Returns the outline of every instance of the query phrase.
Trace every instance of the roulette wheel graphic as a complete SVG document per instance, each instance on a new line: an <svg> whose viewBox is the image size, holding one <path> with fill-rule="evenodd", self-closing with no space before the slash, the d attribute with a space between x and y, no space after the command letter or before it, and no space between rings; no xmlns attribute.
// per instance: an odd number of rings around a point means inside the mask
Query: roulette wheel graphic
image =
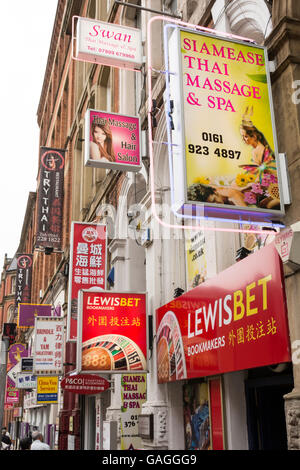
<svg viewBox="0 0 300 470"><path fill-rule="evenodd" d="M120 371L124 370L137 371L146 371L146 360L144 354L135 342L125 336L119 335L112 335L108 334L93 338L87 341L82 344L82 371Z"/></svg>
<svg viewBox="0 0 300 470"><path fill-rule="evenodd" d="M158 379L159 383L175 380L185 379L187 375L186 370L185 357L180 328L176 317L173 312L170 311L165 314L160 323L157 333L157 353L158 375Z"/></svg>

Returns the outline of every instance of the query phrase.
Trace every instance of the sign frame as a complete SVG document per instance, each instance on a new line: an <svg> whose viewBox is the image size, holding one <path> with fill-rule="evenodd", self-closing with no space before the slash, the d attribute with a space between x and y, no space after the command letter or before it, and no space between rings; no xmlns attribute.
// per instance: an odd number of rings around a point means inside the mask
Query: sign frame
<svg viewBox="0 0 300 470"><path fill-rule="evenodd" d="M84 289L79 291L78 311L77 336L76 361L76 374L118 374L122 375L127 374L132 374L136 375L141 374L147 374L149 366L148 356L149 344L148 316L148 299L147 292L135 292L129 291L117 292L106 290L93 291ZM119 294L120 296L124 294L141 295L145 296L145 351L145 368L142 370L123 370L125 369L119 370L82 370L82 333L83 329L82 325L83 297L84 293L90 294L88 293L109 294Z"/></svg>
<svg viewBox="0 0 300 470"><path fill-rule="evenodd" d="M282 264L274 244L270 244L228 268L202 284L179 297L156 309L156 332L158 375L158 383L166 383L181 380L213 376L236 371L266 366L291 361L291 349ZM265 262L262 269L262 258Z"/></svg>
<svg viewBox="0 0 300 470"><path fill-rule="evenodd" d="M169 110L172 99L175 104L172 116L175 123L175 131L172 131L169 119L167 119L169 146L169 152L172 206L172 210L176 217L192 219L202 219L208 218L226 222L250 223L262 225L279 223L282 227L281 220L285 213L282 186L282 182L274 113L267 48L235 38L223 37L219 35L201 31L178 25L167 24L164 28L174 28L171 39L171 43L165 44L165 51L167 67L179 71L175 75L168 71L170 83L166 79L166 96ZM206 202L189 200L187 193L187 178L185 125L180 125L184 120L184 107L182 57L180 41L181 31L226 42L256 48L262 50L265 60L265 70L267 79L268 95L270 110L270 121L274 143L274 151L277 173L280 198L280 209L276 210ZM194 207L198 208L197 215L194 215ZM169 57L173 57L171 64L169 66ZM174 86L172 93L169 89Z"/></svg>
<svg viewBox="0 0 300 470"><path fill-rule="evenodd" d="M85 114L85 144L84 148L85 160L85 165L91 167L111 169L121 171L139 172L142 168L141 145L141 124L139 116L128 115L124 115L119 113L103 111L104 110L88 109ZM137 120L136 127L136 133L138 133L138 138L136 142L138 146L138 154L137 156L138 160L138 164L123 163L118 161L110 162L98 160L94 160L89 158L90 154L90 142L91 120L91 113L96 113L101 118L101 115L109 117L107 118L102 118L106 121L112 118L113 119L122 121L125 117L126 118Z"/></svg>
<svg viewBox="0 0 300 470"><path fill-rule="evenodd" d="M64 335L64 317L36 317L35 325L34 330L34 334L35 342L34 340L33 363L33 375L40 376L59 376L63 375L63 371L64 367L63 366L64 350L65 346ZM56 323L61 325L62 331L61 348L59 349L61 352L61 369L57 369L51 368L45 369L37 368L36 356L37 350L37 329L39 320L48 323L50 328L52 322L56 322Z"/></svg>
<svg viewBox="0 0 300 470"><path fill-rule="evenodd" d="M41 375L36 377L36 403L39 404L57 404L58 402L59 384L59 380L57 375L50 375L44 374L46 375ZM52 393L51 392L39 393L40 382L43 380L47 379L51 380L56 379L54 385L56 389L56 391Z"/></svg>
<svg viewBox="0 0 300 470"><path fill-rule="evenodd" d="M101 65L111 66L117 68L131 70L135 72L140 72L142 67L143 60L142 51L142 37L140 29L117 24L104 22L99 20L95 20L90 18L75 16L72 17L72 58L75 60L93 63ZM123 59L114 59L103 52L103 54L96 51L94 46L90 47L91 51L90 52L84 51L84 46L80 51L80 33L84 22L95 23L94 27L96 26L100 27L102 25L116 28L119 32L124 31L125 36L130 32L138 36L136 39L138 51L137 52L137 60L129 60L123 57ZM75 21L77 21L76 27L75 25ZM112 55L115 55L114 50ZM103 32L102 35L104 39Z"/></svg>
<svg viewBox="0 0 300 470"><path fill-rule="evenodd" d="M139 435L143 440L147 439L148 440L153 440L154 434L154 415L152 414L140 414L139 417L138 427L139 431Z"/></svg>

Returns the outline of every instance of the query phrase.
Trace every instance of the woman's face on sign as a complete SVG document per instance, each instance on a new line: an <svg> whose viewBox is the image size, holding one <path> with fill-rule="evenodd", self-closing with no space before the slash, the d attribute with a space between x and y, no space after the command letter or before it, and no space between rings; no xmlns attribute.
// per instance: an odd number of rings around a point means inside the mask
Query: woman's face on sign
<svg viewBox="0 0 300 470"><path fill-rule="evenodd" d="M254 133L253 136L249 135L246 131L247 130L241 129L240 133L243 140L247 145L251 145L252 147L256 147L258 143L258 140L256 135Z"/></svg>
<svg viewBox="0 0 300 470"><path fill-rule="evenodd" d="M94 130L94 138L96 143L102 145L103 145L106 139L106 135L104 131L98 126L96 126Z"/></svg>

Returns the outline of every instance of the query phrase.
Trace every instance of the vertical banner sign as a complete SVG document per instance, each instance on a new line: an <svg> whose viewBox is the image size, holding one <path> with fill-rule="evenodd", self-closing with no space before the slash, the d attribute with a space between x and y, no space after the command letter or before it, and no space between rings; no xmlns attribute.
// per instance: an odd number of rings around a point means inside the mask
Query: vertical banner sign
<svg viewBox="0 0 300 470"><path fill-rule="evenodd" d="M136 449L142 449L142 439L139 437L138 426L139 415L141 414L143 404L146 400L146 374L141 374L137 375L131 374L121 376L121 416L120 414L121 422L121 450Z"/></svg>
<svg viewBox="0 0 300 470"><path fill-rule="evenodd" d="M171 99L174 99L174 117L176 124L173 136L180 144L183 153L179 165L175 162L175 189L177 203L191 205L204 204L205 215L223 218L240 214L261 218L261 214L268 218L283 216L284 210L281 193L277 146L273 112L272 97L266 49L260 46L201 33L176 29L170 41L170 72L179 72L170 78L170 87Z"/></svg>
<svg viewBox="0 0 300 470"><path fill-rule="evenodd" d="M270 365L290 361L290 345L281 261L274 244L270 244L227 269L214 278L210 279L176 299L157 309L157 366L159 383L223 374L229 372Z"/></svg>
<svg viewBox="0 0 300 470"><path fill-rule="evenodd" d="M51 317L36 317L34 334L35 340L34 344L33 365L33 373L37 375L63 375L63 356L64 334L64 322L63 318Z"/></svg>
<svg viewBox="0 0 300 470"><path fill-rule="evenodd" d="M110 168L115 170L126 171L138 171L141 169L140 146L140 125L138 117L93 110L87 110L85 117L85 161L87 166Z"/></svg>
<svg viewBox="0 0 300 470"><path fill-rule="evenodd" d="M13 371L18 369L18 364L20 364L22 357L27 357L28 351L25 345L21 343L15 343L10 346L8 353L7 374L6 389L5 402L6 404L17 403L19 400L19 392L16 386L16 376Z"/></svg>
<svg viewBox="0 0 300 470"><path fill-rule="evenodd" d="M31 292L32 272L33 256L30 254L21 254L17 256L17 273L16 286L15 305L17 309L19 304L20 303L29 303L31 299Z"/></svg>
<svg viewBox="0 0 300 470"><path fill-rule="evenodd" d="M101 438L102 434L101 429L101 413L102 409L101 404L101 399L98 395L95 400L96 417L95 442L95 450L101 450Z"/></svg>
<svg viewBox="0 0 300 470"><path fill-rule="evenodd" d="M72 222L71 231L71 250L70 257L69 280L68 311L67 340L76 340L77 334L78 293L80 289L88 289L92 287L97 287L105 290L106 286L107 240L107 231L105 225L89 223Z"/></svg>
<svg viewBox="0 0 300 470"><path fill-rule="evenodd" d="M146 372L147 359L147 326L146 303L146 294L140 293L96 292L81 290L79 294L79 306L77 352L77 371L85 373L105 373Z"/></svg>
<svg viewBox="0 0 300 470"><path fill-rule="evenodd" d="M64 179L65 151L45 147L41 147L40 152L39 186L38 195L38 210L36 240L35 243L36 247L49 247L55 250L61 250L62 238L63 202Z"/></svg>

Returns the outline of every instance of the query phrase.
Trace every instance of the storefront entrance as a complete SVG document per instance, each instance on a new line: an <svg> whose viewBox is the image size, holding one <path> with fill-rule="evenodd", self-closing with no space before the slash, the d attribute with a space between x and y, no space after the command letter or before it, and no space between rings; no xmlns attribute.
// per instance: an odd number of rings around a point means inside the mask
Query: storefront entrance
<svg viewBox="0 0 300 470"><path fill-rule="evenodd" d="M245 388L247 408L248 436L250 450L287 450L287 438L283 396L288 393L293 389L293 377L289 367L281 373L274 372L268 368L257 369L249 372L249 378L245 383Z"/></svg>

